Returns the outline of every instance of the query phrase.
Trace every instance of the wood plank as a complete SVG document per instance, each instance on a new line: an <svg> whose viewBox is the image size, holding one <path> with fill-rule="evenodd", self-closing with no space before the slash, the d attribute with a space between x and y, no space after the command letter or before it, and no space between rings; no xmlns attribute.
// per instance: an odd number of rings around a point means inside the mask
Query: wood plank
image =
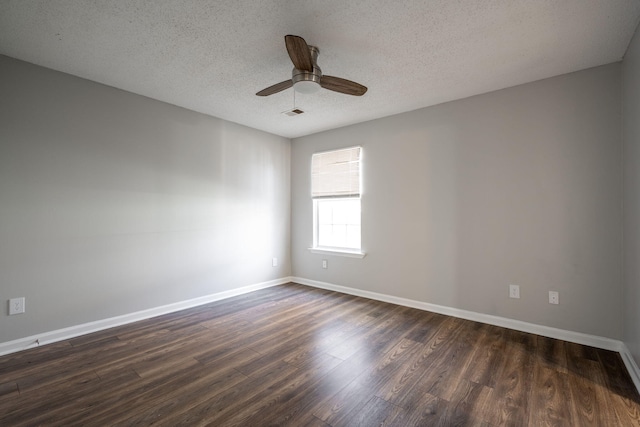
<svg viewBox="0 0 640 427"><path fill-rule="evenodd" d="M495 395L497 399L487 419L492 425L524 425L528 422L529 404L529 389L533 384L533 370L535 353L534 348L535 336L512 330L507 330L505 335L508 339L505 351L505 361L502 365L496 380Z"/></svg>
<svg viewBox="0 0 640 427"><path fill-rule="evenodd" d="M137 381L130 384L114 385L105 392L87 394L70 402L72 407L82 407L85 411L66 416L62 419L66 425L90 424L97 425L114 424L132 414L165 401L167 395L174 393L189 384L202 374L202 366L194 359L188 359L176 369L160 371L153 377Z"/></svg>
<svg viewBox="0 0 640 427"><path fill-rule="evenodd" d="M450 318L441 324L438 330L428 342L424 345L422 350L416 354L403 366L402 370L398 370L395 378L391 378L387 384L376 391L378 396L397 405L409 410L413 410L423 394L430 394L434 388L438 388L441 383L446 381L451 372L449 363L450 359L449 349L456 346L458 336L463 332L463 323L458 319Z"/></svg>
<svg viewBox="0 0 640 427"><path fill-rule="evenodd" d="M70 383L64 389L50 391L48 395L44 394L44 400L39 400L39 396L25 397L24 404L20 406L24 412L18 417L16 425L41 425L71 425L61 421L69 416L86 421L86 414L93 412L98 405L109 405L108 399L110 394L119 396L120 392L130 387L135 387L140 378L136 373L126 369L120 372L114 373L107 378L85 383L80 387L73 387ZM39 389L38 393L42 393L43 389ZM109 393L104 393L107 389Z"/></svg>
<svg viewBox="0 0 640 427"><path fill-rule="evenodd" d="M81 374L71 377L63 384L59 383L55 386L38 388L28 393L21 394L13 401L6 400L0 403L0 425L18 425L26 421L36 424L40 417L44 417L58 410L62 406L66 406L70 400L86 394L89 390L93 390L100 379L94 372L86 374ZM75 411L75 409L69 408L68 411Z"/></svg>
<svg viewBox="0 0 640 427"><path fill-rule="evenodd" d="M380 398L373 396L364 404L362 408L357 408L350 412L341 420L330 424L335 427L377 426L384 425L388 419L391 419L395 417L400 408Z"/></svg>
<svg viewBox="0 0 640 427"><path fill-rule="evenodd" d="M272 400L268 405L262 404L249 416L234 417L233 421L240 425L286 425L294 422L296 418L304 417L304 413L310 413L314 403L327 392L327 376L344 362L326 354L320 354L298 367L298 372L307 372L311 374L305 380L280 386L278 392L280 401L275 401L276 395L271 395ZM277 410L268 410L273 406L277 406ZM328 387L336 387L334 383ZM318 387L319 383L323 386Z"/></svg>
<svg viewBox="0 0 640 427"><path fill-rule="evenodd" d="M567 374L550 368L540 363L534 366L533 382L537 386L531 388L530 395L530 399L531 405L529 413L528 424L533 425L537 424L548 426L560 426L575 425L572 418L570 409L567 405L567 399L571 396L568 383Z"/></svg>
<svg viewBox="0 0 640 427"><path fill-rule="evenodd" d="M8 396L12 394L16 394L19 392L17 383L15 382L8 382L0 384L0 399L4 396Z"/></svg>
<svg viewBox="0 0 640 427"><path fill-rule="evenodd" d="M503 365L505 360L505 350L508 341L505 336L507 330L491 325L484 325L483 329L478 332L482 333L482 337L477 344L470 362L465 369L464 376L471 381L485 386L494 388L496 384L497 373Z"/></svg>
<svg viewBox="0 0 640 427"><path fill-rule="evenodd" d="M179 408L162 421L168 425L183 425L187 426L200 424L203 420L209 421L216 420L223 417L227 417L261 392L265 390L269 390L284 379L296 377L298 369L281 361L276 360L267 364L260 370L254 371L255 377L249 377L232 388L210 394L204 399L197 399L194 405Z"/></svg>
<svg viewBox="0 0 640 427"><path fill-rule="evenodd" d="M427 393L417 395L415 401L416 403L414 407L408 410L406 409L399 410L391 416L387 423L388 427L424 426L430 426L445 425L448 420L447 415L448 403L445 401Z"/></svg>
<svg viewBox="0 0 640 427"><path fill-rule="evenodd" d="M167 417L177 411L183 412L203 401L226 390L230 389L244 381L248 378L234 369L212 370L207 370L187 384L164 395L162 400L153 405L146 404L132 415L128 410L116 423L129 426L134 425L150 425L160 422L164 423ZM114 424L114 419L110 415L109 422Z"/></svg>
<svg viewBox="0 0 640 427"><path fill-rule="evenodd" d="M566 347L563 341L547 337L537 336L536 339L536 356L538 361L541 365L562 373L568 373Z"/></svg>

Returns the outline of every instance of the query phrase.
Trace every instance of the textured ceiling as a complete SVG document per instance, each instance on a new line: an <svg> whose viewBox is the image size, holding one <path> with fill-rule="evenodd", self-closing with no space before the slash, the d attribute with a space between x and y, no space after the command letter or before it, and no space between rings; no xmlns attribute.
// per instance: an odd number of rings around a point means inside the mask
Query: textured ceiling
<svg viewBox="0 0 640 427"><path fill-rule="evenodd" d="M276 0L272 1L242 0L203 1L153 0L28 0L0 0L0 53L23 60L286 137L296 137L411 110L621 60L640 18L640 1L636 0L383 0ZM256 91L289 78L292 67L284 46L284 34L298 34L320 49L319 64L324 73L357 81L370 89L363 97L353 97L324 90L312 95L296 95L296 105L307 113L292 118L279 113L293 107L293 89L264 98L255 96Z"/></svg>

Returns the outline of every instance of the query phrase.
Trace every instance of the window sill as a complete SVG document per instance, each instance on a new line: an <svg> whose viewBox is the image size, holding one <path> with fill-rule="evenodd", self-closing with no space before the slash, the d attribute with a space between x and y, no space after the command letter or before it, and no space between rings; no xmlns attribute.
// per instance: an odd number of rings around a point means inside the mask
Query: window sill
<svg viewBox="0 0 640 427"><path fill-rule="evenodd" d="M331 255L346 257L357 258L361 259L365 257L366 253L359 251L355 250L351 250L330 248L308 248L311 253Z"/></svg>

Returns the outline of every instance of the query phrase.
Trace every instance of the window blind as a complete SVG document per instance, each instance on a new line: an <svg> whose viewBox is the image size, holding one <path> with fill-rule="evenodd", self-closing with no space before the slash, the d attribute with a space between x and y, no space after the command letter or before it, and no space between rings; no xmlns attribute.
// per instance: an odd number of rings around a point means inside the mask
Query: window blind
<svg viewBox="0 0 640 427"><path fill-rule="evenodd" d="M312 159L312 198L343 197L359 197L360 193L360 167L361 147L354 147L343 149L313 154Z"/></svg>

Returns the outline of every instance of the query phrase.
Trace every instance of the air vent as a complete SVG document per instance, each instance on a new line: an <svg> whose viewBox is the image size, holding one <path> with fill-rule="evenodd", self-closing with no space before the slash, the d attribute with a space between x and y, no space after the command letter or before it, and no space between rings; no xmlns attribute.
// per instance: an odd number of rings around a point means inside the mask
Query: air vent
<svg viewBox="0 0 640 427"><path fill-rule="evenodd" d="M301 110L297 108L294 109L285 111L280 114L283 114L289 116L294 116L305 113Z"/></svg>

